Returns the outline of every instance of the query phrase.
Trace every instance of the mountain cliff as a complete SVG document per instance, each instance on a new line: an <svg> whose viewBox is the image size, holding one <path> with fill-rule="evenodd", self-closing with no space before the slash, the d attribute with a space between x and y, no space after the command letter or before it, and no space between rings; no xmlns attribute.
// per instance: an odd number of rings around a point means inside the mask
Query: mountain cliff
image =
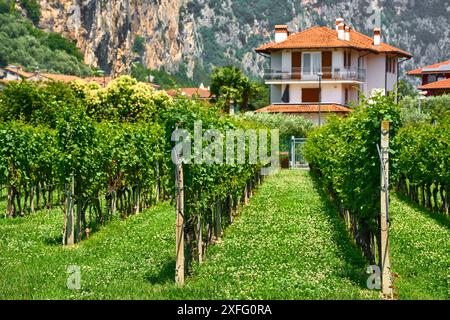
<svg viewBox="0 0 450 320"><path fill-rule="evenodd" d="M371 35L377 12L381 12L383 31L383 40L412 53L416 57L403 67L409 68L450 58L450 1L442 0L419 1L415 0L374 1L364 0L333 1L327 0L258 0L252 1L240 0L40 0L41 12L39 26L46 30L60 33L76 41L84 56L86 63L99 67L109 73L117 74L128 72L133 62L141 62L151 69L163 68L170 72L184 72L191 78L200 78L215 65L238 64L249 74L259 75L264 68L264 59L253 51L259 44L272 40L274 24L288 24L291 30L295 32L316 25L326 25L332 27L336 17L342 17L359 31ZM136 51L138 41L140 49Z"/></svg>

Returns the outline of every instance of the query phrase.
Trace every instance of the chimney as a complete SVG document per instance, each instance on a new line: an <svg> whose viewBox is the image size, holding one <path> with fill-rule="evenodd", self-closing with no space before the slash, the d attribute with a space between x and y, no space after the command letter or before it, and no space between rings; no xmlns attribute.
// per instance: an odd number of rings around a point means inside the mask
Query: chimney
<svg viewBox="0 0 450 320"><path fill-rule="evenodd" d="M341 40L345 40L345 27L344 23L340 23L338 26L338 39Z"/></svg>
<svg viewBox="0 0 450 320"><path fill-rule="evenodd" d="M375 46L379 46L381 43L381 29L379 28L375 28L374 31L374 44Z"/></svg>
<svg viewBox="0 0 450 320"><path fill-rule="evenodd" d="M345 41L350 41L350 31L351 27L349 26L345 26Z"/></svg>
<svg viewBox="0 0 450 320"><path fill-rule="evenodd" d="M275 42L278 43L285 41L289 35L288 25L276 25L275 28Z"/></svg>
<svg viewBox="0 0 450 320"><path fill-rule="evenodd" d="M338 30L338 28L339 24L344 23L344 19L342 18L337 18L336 20L336 24L335 26L337 32Z"/></svg>

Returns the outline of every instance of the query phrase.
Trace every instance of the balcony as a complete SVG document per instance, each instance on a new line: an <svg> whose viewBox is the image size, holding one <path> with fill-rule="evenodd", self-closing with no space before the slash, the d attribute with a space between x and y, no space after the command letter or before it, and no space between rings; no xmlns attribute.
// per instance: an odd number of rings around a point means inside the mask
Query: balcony
<svg viewBox="0 0 450 320"><path fill-rule="evenodd" d="M314 72L309 68L293 68L287 71L273 69L265 70L264 77L265 81L300 81L304 82L319 81L319 76L317 75L319 72L323 72L322 81L344 81L365 82L366 78L366 69L352 68L323 68L320 70L314 70Z"/></svg>

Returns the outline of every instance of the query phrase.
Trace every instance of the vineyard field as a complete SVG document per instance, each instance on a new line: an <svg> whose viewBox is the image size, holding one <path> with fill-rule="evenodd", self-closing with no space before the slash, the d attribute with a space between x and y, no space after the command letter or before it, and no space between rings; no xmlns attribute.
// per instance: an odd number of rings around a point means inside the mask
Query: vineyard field
<svg viewBox="0 0 450 320"><path fill-rule="evenodd" d="M34 215L12 219L0 218L0 263L2 270L0 277L0 299L380 299L379 292L366 289L368 262L348 234L335 206L330 202L317 181L306 171L284 171L266 180L232 226L226 229L222 241L209 249L204 264L194 264L193 273L182 290L174 285L175 247L175 211L170 203L164 203L123 220L117 219L104 226L90 238L71 248L62 247L60 243L62 222L60 209L42 210ZM393 196L392 213L392 238L391 243L394 272L399 275L394 284L398 290L400 299L448 299L447 281L450 252L445 244L450 242L450 235L448 223L404 199ZM67 266L78 265L81 271L81 290L67 290Z"/></svg>

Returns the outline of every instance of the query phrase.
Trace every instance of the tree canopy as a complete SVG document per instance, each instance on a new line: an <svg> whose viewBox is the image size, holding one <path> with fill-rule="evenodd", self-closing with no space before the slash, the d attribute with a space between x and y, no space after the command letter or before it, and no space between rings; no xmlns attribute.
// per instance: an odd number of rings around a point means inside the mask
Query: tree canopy
<svg viewBox="0 0 450 320"><path fill-rule="evenodd" d="M226 67L219 67L214 69L211 75L211 94L215 96L218 104L223 110L228 111L233 104L238 104L242 111L254 110L258 107L262 107L258 103L263 103L267 102L263 99L268 97L265 93L265 86L259 83L250 80L239 68L232 66L228 66Z"/></svg>

